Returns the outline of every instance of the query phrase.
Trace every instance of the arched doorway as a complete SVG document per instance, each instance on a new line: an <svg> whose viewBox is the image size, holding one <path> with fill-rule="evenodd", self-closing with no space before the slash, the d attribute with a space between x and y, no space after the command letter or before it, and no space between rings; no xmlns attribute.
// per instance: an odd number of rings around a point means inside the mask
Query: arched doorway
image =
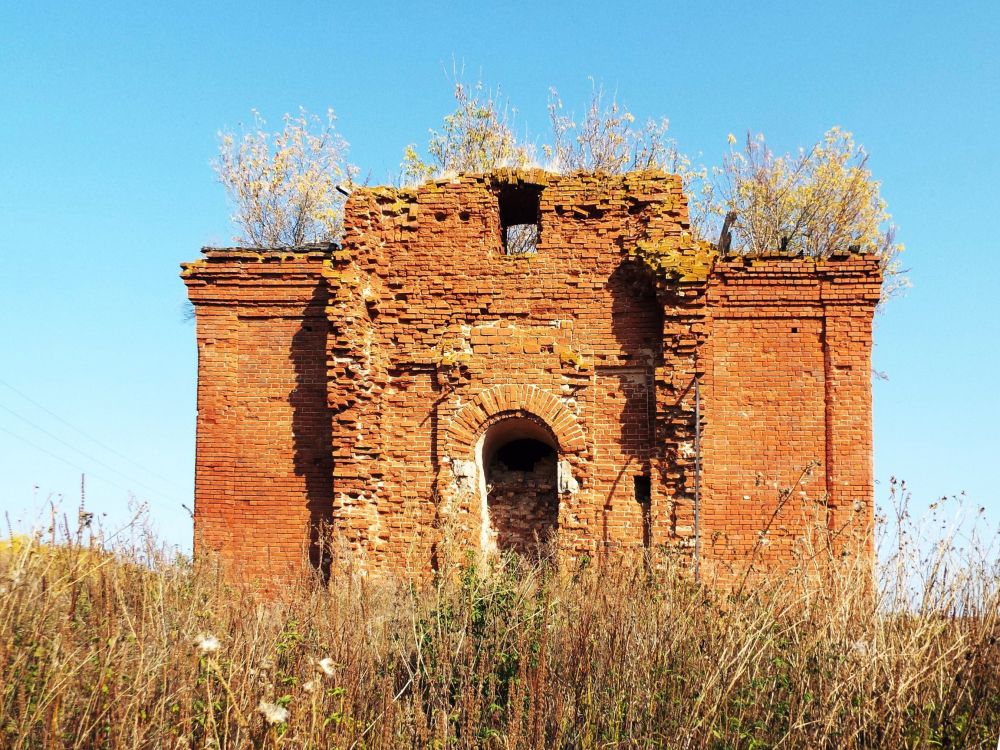
<svg viewBox="0 0 1000 750"><path fill-rule="evenodd" d="M490 426L478 447L481 470L484 519L484 548L515 552L530 557L536 557L558 527L559 498L558 491L558 444L549 428L539 420L530 416L509 416Z"/></svg>

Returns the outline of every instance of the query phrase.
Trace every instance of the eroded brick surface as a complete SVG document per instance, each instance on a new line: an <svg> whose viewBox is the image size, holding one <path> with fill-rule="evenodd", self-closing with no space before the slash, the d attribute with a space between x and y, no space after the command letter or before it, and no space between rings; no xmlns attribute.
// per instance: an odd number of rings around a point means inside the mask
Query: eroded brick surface
<svg viewBox="0 0 1000 750"><path fill-rule="evenodd" d="M210 249L182 272L198 316L199 382L195 540L254 577L280 575L301 565L310 549L311 527L331 523L342 551L362 570L428 571L448 542L475 549L521 546L531 522L546 526L540 495L554 493L559 546L570 555L601 555L625 548L691 552L695 527L695 379L701 398L700 538L703 556L725 575L752 558L764 566L791 566L815 545L863 539L872 522L870 366L871 318L881 284L876 260L858 255L832 259L716 258L709 247L689 240L684 199L677 178L656 173L563 177L535 172L469 176L406 190L359 189L347 203L343 246L281 251ZM491 517L483 451L519 437L541 440L558 449L544 489L524 487L529 496L518 507L512 488L529 479L508 476ZM500 200L512 184L536 193L540 238L535 255L505 255Z"/></svg>
<svg viewBox="0 0 1000 750"><path fill-rule="evenodd" d="M538 460L529 468L510 468L499 456L488 463L486 472L487 504L491 534L488 544L490 548L507 549L532 557L545 553L547 544L558 527L558 511L559 505L556 457L554 453Z"/></svg>

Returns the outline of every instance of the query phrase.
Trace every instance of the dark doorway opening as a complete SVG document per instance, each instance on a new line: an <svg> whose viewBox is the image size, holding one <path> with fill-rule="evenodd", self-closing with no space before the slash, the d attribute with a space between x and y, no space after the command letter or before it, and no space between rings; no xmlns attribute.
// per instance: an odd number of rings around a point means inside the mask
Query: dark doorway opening
<svg viewBox="0 0 1000 750"><path fill-rule="evenodd" d="M554 440L544 426L533 420L514 417L496 424L488 431L483 447L488 521L499 552L511 551L533 558L540 555L558 527L558 456Z"/></svg>

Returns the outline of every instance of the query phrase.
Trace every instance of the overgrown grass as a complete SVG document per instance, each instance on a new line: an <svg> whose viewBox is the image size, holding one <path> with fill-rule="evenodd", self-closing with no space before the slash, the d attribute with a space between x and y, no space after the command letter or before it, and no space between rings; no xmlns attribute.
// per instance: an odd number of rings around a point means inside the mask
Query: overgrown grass
<svg viewBox="0 0 1000 750"><path fill-rule="evenodd" d="M328 585L312 579L288 581L268 600L246 585L227 583L208 561L166 559L149 540L104 551L73 538L45 544L36 536L0 548L0 747L200 748L433 748L460 747L534 748L812 748L995 747L1000 729L1000 574L994 546L920 543L904 512L896 518L895 556L884 559L874 590L869 572L840 569L821 580L801 573L763 582L738 598L694 585L684 568L625 561L604 565L527 565L511 559L486 571L463 563L424 585L334 577Z"/></svg>

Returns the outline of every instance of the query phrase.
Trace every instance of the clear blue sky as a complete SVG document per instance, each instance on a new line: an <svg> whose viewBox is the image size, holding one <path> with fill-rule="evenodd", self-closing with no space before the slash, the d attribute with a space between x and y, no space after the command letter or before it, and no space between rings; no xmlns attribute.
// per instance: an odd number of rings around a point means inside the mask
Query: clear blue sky
<svg viewBox="0 0 1000 750"><path fill-rule="evenodd" d="M914 287L877 321L875 366L891 378L875 384L875 465L880 497L891 474L908 479L918 504L963 491L1000 521L1000 492L993 472L1000 461L998 376L1000 307L995 289L1000 229L1000 5L994 2L694 3L398 3L8 2L0 4L0 510L30 523L48 498L62 496L70 513L78 503L80 468L88 473L88 505L114 522L124 517L128 489L149 500L159 532L185 548L192 528L181 501L190 504L194 453L196 355L193 326L182 321L183 288L177 266L207 244L226 244L231 238L226 200L209 167L220 127L237 127L256 107L274 124L301 105L317 113L332 105L355 162L378 183L396 175L403 146L422 141L452 104L446 69L464 60L467 77L501 85L518 109L522 125L544 132L547 88L554 84L568 103L584 101L593 75L642 117L666 115L683 149L717 162L730 132L762 131L777 150L813 143L830 125L841 124L865 144L899 230Z"/></svg>

